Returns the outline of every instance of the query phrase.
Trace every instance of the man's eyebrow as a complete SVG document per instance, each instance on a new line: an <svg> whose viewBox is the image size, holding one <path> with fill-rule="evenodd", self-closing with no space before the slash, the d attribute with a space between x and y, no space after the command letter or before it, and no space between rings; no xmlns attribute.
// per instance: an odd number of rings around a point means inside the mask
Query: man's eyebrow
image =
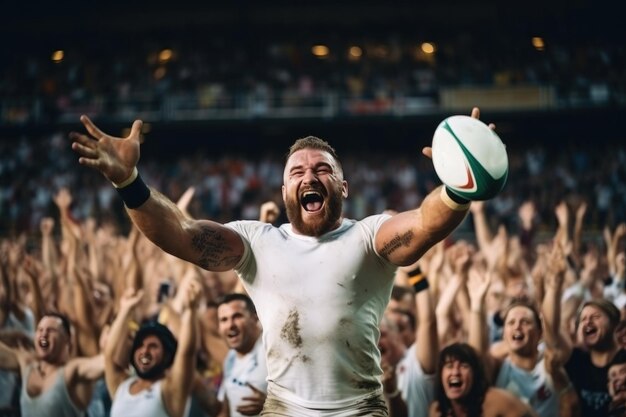
<svg viewBox="0 0 626 417"><path fill-rule="evenodd" d="M320 167L329 167L327 168L333 169L333 167L331 163L325 161L321 161L316 163L312 168L316 169ZM289 170L289 172L291 172L295 170L302 169L304 168L302 164L292 166Z"/></svg>

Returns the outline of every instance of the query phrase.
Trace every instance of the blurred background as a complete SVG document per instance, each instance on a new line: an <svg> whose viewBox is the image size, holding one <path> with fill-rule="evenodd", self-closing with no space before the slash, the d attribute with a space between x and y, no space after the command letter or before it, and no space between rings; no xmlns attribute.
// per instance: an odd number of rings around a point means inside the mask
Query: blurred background
<svg viewBox="0 0 626 417"><path fill-rule="evenodd" d="M506 189L486 206L492 223L517 228L517 208L528 199L536 204L538 229L553 234L555 205L564 200L574 208L587 202L586 234L595 239L604 226L626 221L626 135L622 124L626 111L626 32L616 3L585 0L543 2L443 1L431 2L378 1L261 2L233 1L226 4L178 2L86 2L3 4L0 16L0 202L0 235L37 235L41 218L58 215L52 197L62 186L72 190L74 215L82 220L91 217L126 231L129 223L113 188L97 173L79 165L66 135L73 130L83 130L78 117L87 113L106 132L122 136L135 118L143 119L145 139L139 168L145 181L176 201L190 185L196 189L189 211L194 216L224 221L257 218L260 204L268 200L281 201L282 168L287 147L298 137L314 135L328 140L339 152L351 188L345 214L356 219L388 209L403 210L417 206L425 195L439 183L430 163L419 151L429 144L438 122L453 114L469 114L473 106L481 107L483 122L494 122L509 151L511 171ZM471 233L471 225L464 224L456 234Z"/></svg>

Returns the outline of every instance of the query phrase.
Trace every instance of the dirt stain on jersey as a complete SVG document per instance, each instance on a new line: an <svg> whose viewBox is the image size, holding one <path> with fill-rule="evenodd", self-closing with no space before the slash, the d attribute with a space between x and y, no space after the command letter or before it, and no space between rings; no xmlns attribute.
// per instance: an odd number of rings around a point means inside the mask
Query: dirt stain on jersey
<svg viewBox="0 0 626 417"><path fill-rule="evenodd" d="M263 409L260 416L268 416L266 417L281 415L279 416L283 416L287 415L287 409L281 402L274 398L268 395L264 403Z"/></svg>
<svg viewBox="0 0 626 417"><path fill-rule="evenodd" d="M293 307L290 311L286 321L282 328L280 333L281 337L294 347L299 348L301 347L303 342L300 334L299 317L299 312Z"/></svg>
<svg viewBox="0 0 626 417"><path fill-rule="evenodd" d="M384 399L379 395L374 395L376 396L369 397L359 402L356 416L383 417L388 417L388 411L387 406Z"/></svg>

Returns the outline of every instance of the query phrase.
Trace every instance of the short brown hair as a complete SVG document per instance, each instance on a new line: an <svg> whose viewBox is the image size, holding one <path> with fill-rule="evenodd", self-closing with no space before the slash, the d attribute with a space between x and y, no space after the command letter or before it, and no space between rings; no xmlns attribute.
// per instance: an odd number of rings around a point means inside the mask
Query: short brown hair
<svg viewBox="0 0 626 417"><path fill-rule="evenodd" d="M543 328L541 317L539 311L536 306L534 302L530 299L525 297L520 297L512 300L505 308L502 315L502 316L505 321L510 310L516 307L524 307L528 309L532 312L536 324L541 331Z"/></svg>
<svg viewBox="0 0 626 417"><path fill-rule="evenodd" d="M303 138L297 139L291 146L287 155L286 159L288 159L296 152L303 149L314 149L324 151L329 153L335 160L340 167L341 165L338 156L334 148L327 142L317 137L313 136L308 136Z"/></svg>
<svg viewBox="0 0 626 417"><path fill-rule="evenodd" d="M576 318L576 328L577 330L580 323L580 317L582 312L585 307L590 306L595 307L603 312L608 318L612 328L612 331L614 331L620 320L620 312L618 308L611 301L601 298L597 298L584 302L579 309Z"/></svg>

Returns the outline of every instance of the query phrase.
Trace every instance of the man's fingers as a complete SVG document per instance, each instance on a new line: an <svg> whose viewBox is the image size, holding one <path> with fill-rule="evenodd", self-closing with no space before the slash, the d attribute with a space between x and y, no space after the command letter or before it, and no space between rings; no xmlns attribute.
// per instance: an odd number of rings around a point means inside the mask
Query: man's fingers
<svg viewBox="0 0 626 417"><path fill-rule="evenodd" d="M264 396L264 392L263 392L259 389L258 389L252 385L248 382L245 384L254 391L254 392L263 394Z"/></svg>
<svg viewBox="0 0 626 417"><path fill-rule="evenodd" d="M244 415L256 415L262 410L260 410L258 405L251 404L248 404L244 405L240 405L236 407L237 412Z"/></svg>
<svg viewBox="0 0 626 417"><path fill-rule="evenodd" d="M140 120L135 120L133 123L129 137L134 137L135 135L138 139L140 137L141 131L143 124L144 123Z"/></svg>
<svg viewBox="0 0 626 417"><path fill-rule="evenodd" d="M105 136L105 134L99 129L94 125L90 118L85 115L80 116L80 120L83 124L87 130L94 138L99 139Z"/></svg>
<svg viewBox="0 0 626 417"><path fill-rule="evenodd" d="M241 399L242 402L257 403L259 402L259 398L257 397L243 396ZM250 404L245 405L248 406L250 406Z"/></svg>
<svg viewBox="0 0 626 417"><path fill-rule="evenodd" d="M480 111L478 107L474 107L471 112L471 117L477 119L481 118L480 117ZM489 123L488 126L490 129L495 131L496 127L496 125L492 123Z"/></svg>
<svg viewBox="0 0 626 417"><path fill-rule="evenodd" d="M98 160L85 157L80 157L78 161L79 163L80 164L91 168L98 169L100 165Z"/></svg>
<svg viewBox="0 0 626 417"><path fill-rule="evenodd" d="M94 149L88 146L86 146L77 142L73 142L71 147L75 151L81 155L81 156L93 159L97 157L97 151Z"/></svg>
<svg viewBox="0 0 626 417"><path fill-rule="evenodd" d="M93 146L96 142L94 139L86 135L75 132L71 132L69 135L70 139L71 139L75 142L77 142L85 146Z"/></svg>
<svg viewBox="0 0 626 417"><path fill-rule="evenodd" d="M432 159L432 148L430 147L424 147L422 150L422 154L431 159Z"/></svg>

